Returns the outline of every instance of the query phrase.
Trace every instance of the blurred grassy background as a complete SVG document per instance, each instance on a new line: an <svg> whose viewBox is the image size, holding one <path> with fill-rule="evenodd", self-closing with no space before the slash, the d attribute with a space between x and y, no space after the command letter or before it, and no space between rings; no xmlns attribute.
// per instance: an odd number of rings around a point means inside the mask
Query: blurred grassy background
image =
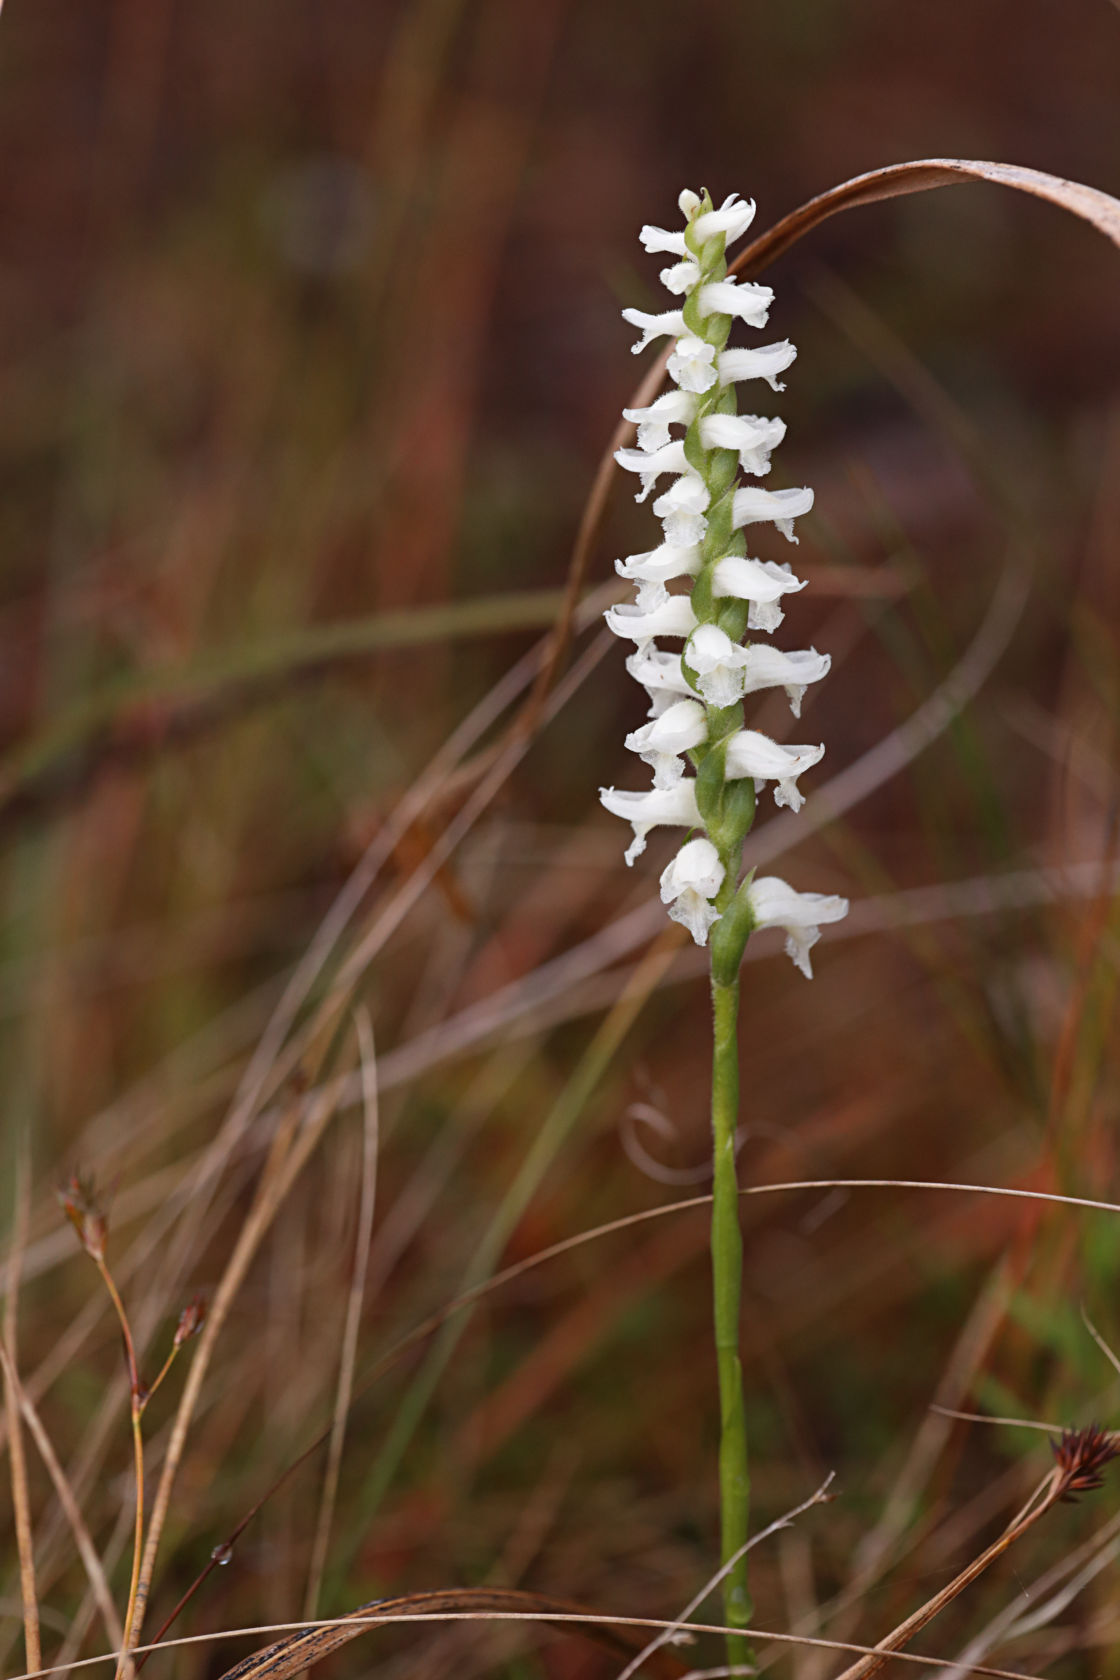
<svg viewBox="0 0 1120 1680"><path fill-rule="evenodd" d="M116 1328L51 1194L75 1163L115 1186L113 1256L153 1368L184 1300L221 1276L269 1147L275 1103L234 1134L222 1121L279 991L366 845L393 852L356 922L356 942L394 908L474 784L450 777L429 821L390 849L392 814L450 733L551 624L595 462L640 373L617 310L656 295L637 226L667 220L682 184L757 197L759 228L852 173L917 156L1007 159L1120 191L1120 12L1105 0L892 4L525 0L242 0L236 7L168 0L8 0L0 27L2 457L0 695L5 1164L30 1127L35 1187L20 1313L19 1360L120 1589L127 1583L129 1453ZM870 1174L1017 1184L1117 1199L1116 838L1120 465L1118 255L1096 232L1022 196L972 185L873 207L829 223L775 267L772 335L797 341L776 478L818 490L796 559L814 585L789 611L787 646L815 643L837 659L807 732L829 744L818 787L908 716L962 656L1004 571L1031 581L1023 615L995 612L1008 647L965 714L909 767L775 865L798 886L873 900L820 956L810 989L764 939L746 980L744 1182ZM621 743L644 709L614 646L569 696L363 974L383 1078L377 1208L358 1352L359 1381L401 1333L453 1296L482 1248L510 1262L582 1229L704 1188L707 1022L701 971L680 956L604 1072L585 1057L656 917L612 945L612 922L651 900L664 845L628 874L597 784L638 785ZM873 1641L975 1550L1041 1472L1039 1437L931 1420L930 1400L1059 1422L1117 1419L1115 1378L1079 1320L1080 1300L1116 1343L1117 1219L934 1194L818 1191L748 1204L745 1329L759 1524L838 1470L842 1499L757 1555L758 1623ZM714 1398L703 1211L609 1237L507 1285L470 1321L397 1460L384 1453L427 1368L415 1354L354 1404L321 1605L455 1582L529 1584L632 1614L673 1615L715 1565ZM155 1580L153 1628L234 1524L330 1419L358 1220L361 1110L350 1101L332 1122L255 1259L214 1355ZM301 1613L322 1475L321 1455L277 1492L181 1621L191 1632ZM333 1660L334 1669L597 1677L610 1660L579 1645L458 1629L374 1637ZM1053 1520L925 1639L947 1657L1107 1521L1111 1496ZM1004 1666L1115 1673L1114 1564L1042 1627L996 1647ZM47 1648L102 1649L72 1545L38 1462L31 1465ZM651 540L649 517L617 486L591 581ZM558 1140L523 1210L507 1196L549 1114ZM160 1673L216 1676L247 1644L157 1658ZM1 1592L8 1666L20 1661L14 1548ZM543 966L591 940L590 957L536 1004ZM152 1464L164 1449L179 1371L151 1410ZM196 1173L225 1138L220 1187L202 1197ZM834 1660L809 1651L779 1660L818 1680ZM1019 902L1000 909L994 880L1013 874Z"/></svg>

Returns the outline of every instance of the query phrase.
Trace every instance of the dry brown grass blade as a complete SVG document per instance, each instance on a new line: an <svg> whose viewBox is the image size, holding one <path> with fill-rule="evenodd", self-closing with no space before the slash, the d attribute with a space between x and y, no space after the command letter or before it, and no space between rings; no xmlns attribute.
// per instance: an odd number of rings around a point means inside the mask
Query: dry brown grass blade
<svg viewBox="0 0 1120 1680"><path fill-rule="evenodd" d="M6 1385L15 1393L20 1410L48 1471L69 1525L91 1587L95 1595L110 1642L119 1650L123 1645L123 1627L108 1586L103 1567L67 1477L34 1405L24 1391L4 1343L0 1340L0 1359Z"/></svg>
<svg viewBox="0 0 1120 1680"><path fill-rule="evenodd" d="M394 1601L387 1600L376 1606L376 1614L364 1615L359 1609L349 1619L367 1626L381 1626L411 1621L430 1624L481 1621L534 1623L546 1622L562 1628L573 1622L579 1626L674 1631L677 1623L657 1618L579 1612L478 1609L428 1611L415 1609L391 1612L387 1607ZM310 1632L303 1624L283 1623L220 1630L168 1640L161 1649L198 1647L222 1640L257 1637L269 1632ZM790 1646L868 1655L875 1654L870 1647L848 1642L759 1628L751 1629L757 1639ZM959 1666L955 1660L898 1651L894 1660L914 1666L942 1671L955 1671ZM969 1672L999 1680L1037 1680L1037 1675L974 1663ZM689 1633L721 1635L736 1631L720 1623L689 1622ZM82 1669L114 1660L113 1652L72 1663L71 1668ZM55 1665L34 1675L14 1675L11 1680L44 1680L63 1671ZM316 1622L315 1631L336 1623ZM149 1654L158 1647L150 1645L138 1649ZM224 1680L239 1671L235 1669L220 1677Z"/></svg>
<svg viewBox="0 0 1120 1680"><path fill-rule="evenodd" d="M10 1452L10 1477L14 1522L18 1552L27 1668L34 1670L41 1665L41 1640L29 1492L18 1396L5 1365L4 1380L5 1411ZM3 1313L3 1338L14 1372L18 1367L18 1301L22 1260L27 1241L30 1212L28 1142L25 1130L19 1139L15 1185L15 1205L12 1240L8 1262Z"/></svg>
<svg viewBox="0 0 1120 1680"><path fill-rule="evenodd" d="M836 1680L869 1680L904 1646L1056 1504L1073 1496L1101 1485L1101 1472L1105 1465L1120 1454L1118 1438L1091 1425L1081 1431L1066 1431L1054 1453L1058 1462L1002 1534L941 1589L887 1635L872 1653L846 1668Z"/></svg>
<svg viewBox="0 0 1120 1680"><path fill-rule="evenodd" d="M384 1612L387 1619L475 1612L482 1614L528 1612L547 1621L550 1611L565 1619L556 1625L566 1632L579 1633L618 1656L634 1657L637 1641L595 1619L597 1612L588 1611L589 1622L582 1626L579 1619L584 1607L572 1602L514 1589L469 1588L440 1591L419 1592L364 1604L349 1616L331 1625L302 1630L246 1658L223 1675L221 1680L286 1680L367 1631L385 1623L370 1614ZM661 1649L650 1655L649 1673L671 1680L685 1673L687 1665L674 1655Z"/></svg>
<svg viewBox="0 0 1120 1680"><path fill-rule="evenodd" d="M151 1514L136 1598L133 1639L139 1641L157 1553L175 1479L215 1343L252 1261L297 1177L314 1151L337 1105L349 1069L345 1068L326 1083L312 1112L300 1121L302 1105L297 1097L289 1113L279 1124L258 1191L212 1301L182 1391Z"/></svg>
<svg viewBox="0 0 1120 1680"><path fill-rule="evenodd" d="M372 1025L364 1007L355 1016L360 1053L364 1103L362 1164L357 1235L355 1239L354 1269L348 1297L327 1461L309 1571L304 1611L305 1619L313 1619L316 1613L335 1506L347 1418L351 1402L362 1308L364 1303L376 1194L379 1141L379 1116L376 1057Z"/></svg>
<svg viewBox="0 0 1120 1680"><path fill-rule="evenodd" d="M753 241L730 266L734 272L756 272L777 259L814 228L837 213L863 205L946 186L978 181L1005 186L1047 201L1084 219L1120 247L1120 201L1100 190L1023 166L982 160L943 158L911 161L878 169L850 179L804 203Z"/></svg>

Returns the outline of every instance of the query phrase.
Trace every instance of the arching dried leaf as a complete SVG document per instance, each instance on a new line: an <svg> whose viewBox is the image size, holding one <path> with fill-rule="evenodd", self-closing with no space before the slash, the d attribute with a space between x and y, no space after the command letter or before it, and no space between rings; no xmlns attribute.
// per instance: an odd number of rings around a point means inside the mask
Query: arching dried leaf
<svg viewBox="0 0 1120 1680"><path fill-rule="evenodd" d="M1089 186L1019 165L962 159L926 159L885 167L851 179L798 207L747 246L730 266L734 272L758 273L823 221L842 211L890 198L973 181L984 181L1012 188L1045 200L1084 219L1120 247L1120 200Z"/></svg>

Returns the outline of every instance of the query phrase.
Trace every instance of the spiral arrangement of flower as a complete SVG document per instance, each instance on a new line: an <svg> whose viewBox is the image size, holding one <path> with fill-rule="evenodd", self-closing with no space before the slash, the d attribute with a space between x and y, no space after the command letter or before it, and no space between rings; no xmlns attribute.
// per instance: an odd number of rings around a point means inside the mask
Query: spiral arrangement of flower
<svg viewBox="0 0 1120 1680"><path fill-rule="evenodd" d="M765 688L782 687L797 718L806 688L828 674L830 657L813 649L783 652L766 640L783 621L782 599L806 587L788 564L748 557L745 528L769 523L794 543L794 521L814 504L811 488L773 490L739 481L768 475L771 453L786 434L781 419L737 413L736 385L759 378L780 392L779 376L797 357L788 340L749 348L727 347L733 323L763 328L774 296L771 288L728 278L725 248L748 229L756 207L732 195L716 210L709 197L685 190L678 199L686 227L676 232L646 225L640 234L644 249L675 257L660 278L682 306L653 315L630 307L622 315L642 332L635 353L662 335L674 340L667 371L676 386L645 408L623 410L637 428L637 447L617 451L618 465L640 477L642 502L664 474L672 480L652 504L664 534L658 547L616 562L618 572L636 585L636 599L605 614L611 631L636 645L626 667L650 697L649 721L626 737L626 745L653 769L653 786L644 792L602 788L602 804L634 827L627 864L642 853L651 827L666 824L702 831L686 841L661 875L661 895L671 915L704 945L714 925L726 917L740 955L751 930L772 925L786 929L789 955L811 977L810 950L822 924L845 916L848 902L836 896L798 892L776 877L740 882L742 845L754 819L756 790L772 782L776 803L798 811L805 801L797 779L822 759L824 745L784 745L744 725L744 698ZM680 654L658 645L662 639L683 641Z"/></svg>

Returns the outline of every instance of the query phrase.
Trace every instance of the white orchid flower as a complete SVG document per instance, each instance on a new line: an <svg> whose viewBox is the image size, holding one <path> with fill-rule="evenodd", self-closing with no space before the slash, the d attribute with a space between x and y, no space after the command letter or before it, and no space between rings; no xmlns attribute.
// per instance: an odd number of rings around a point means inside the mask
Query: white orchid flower
<svg viewBox="0 0 1120 1680"><path fill-rule="evenodd" d="M620 638L632 640L640 645L661 636L688 637L696 627L697 621L690 597L686 595L671 595L663 588L647 611L635 604L621 603L606 610L604 617L609 629Z"/></svg>
<svg viewBox="0 0 1120 1680"><path fill-rule="evenodd" d="M840 896L798 892L778 877L765 877L752 882L746 893L756 929L780 927L787 931L786 952L806 978L812 979L810 951L819 939L821 925L842 920L848 913L850 901Z"/></svg>
<svg viewBox="0 0 1120 1680"><path fill-rule="evenodd" d="M701 278L701 267L695 259L689 258L661 270L659 277L668 291L675 295L685 295L691 291Z"/></svg>
<svg viewBox="0 0 1120 1680"><path fill-rule="evenodd" d="M701 552L699 546L679 547L663 543L658 548L614 561L616 572L623 578L636 584L638 588L638 603L645 611L654 601L644 598L652 586L665 584L681 576L695 576L701 565Z"/></svg>
<svg viewBox="0 0 1120 1680"><path fill-rule="evenodd" d="M741 320L751 327L761 328L766 325L769 309L775 297L771 288L750 283L739 283L732 277L721 281L708 282L700 287L696 295L701 319L716 314L728 315Z"/></svg>
<svg viewBox="0 0 1120 1680"><path fill-rule="evenodd" d="M764 379L776 393L783 391L786 387L778 381L777 375L786 370L797 357L796 347L787 340L768 345L750 348L727 348L718 354L718 374L720 384L736 383L755 378Z"/></svg>
<svg viewBox="0 0 1120 1680"><path fill-rule="evenodd" d="M637 448L621 448L615 452L614 458L617 464L625 470L639 474L642 487L635 499L640 503L645 500L658 477L667 472L686 474L691 470L685 454L683 440L671 440L652 452Z"/></svg>
<svg viewBox="0 0 1120 1680"><path fill-rule="evenodd" d="M634 832L634 839L624 855L627 865L631 866L646 848L646 836L653 827L664 825L691 827L702 826L696 800L694 779L688 778L679 781L670 788L633 792L611 788L600 788L600 800L606 810L630 823Z"/></svg>
<svg viewBox="0 0 1120 1680"><path fill-rule="evenodd" d="M697 405L696 395L685 391L677 390L665 393L648 406L623 410L623 417L637 426L637 448L651 453L670 441L670 426L674 424L688 425L694 417Z"/></svg>
<svg viewBox="0 0 1120 1680"><path fill-rule="evenodd" d="M718 375L716 361L717 353L714 345L699 337L689 334L679 337L667 363L667 372L682 391L699 394L705 393L717 383Z"/></svg>
<svg viewBox="0 0 1120 1680"><path fill-rule="evenodd" d="M717 560L713 570L713 595L718 598L728 597L749 601L748 629L771 633L783 620L784 615L778 603L782 595L803 589L807 582L796 577L788 563L763 562L743 556L729 555Z"/></svg>
<svg viewBox="0 0 1120 1680"><path fill-rule="evenodd" d="M772 521L790 543L798 541L793 532L793 519L811 511L815 495L810 487L772 491L748 485L736 491L733 500L733 525L737 529L749 524Z"/></svg>
<svg viewBox="0 0 1120 1680"><path fill-rule="evenodd" d="M653 718L660 716L673 702L675 696L690 696L694 693L683 672L680 655L645 644L628 657L625 663L627 671L646 691L651 703L647 716Z"/></svg>
<svg viewBox="0 0 1120 1680"><path fill-rule="evenodd" d="M661 899L669 908L670 918L688 929L697 945L705 946L711 927L720 918L711 901L718 894L726 872L715 847L706 837L696 837L686 842L662 873L660 880Z"/></svg>
<svg viewBox="0 0 1120 1680"><path fill-rule="evenodd" d="M787 430L782 419L717 413L699 419L700 440L706 448L734 449L738 454L742 470L758 476L768 475L771 465L769 453L782 442Z"/></svg>
<svg viewBox="0 0 1120 1680"><path fill-rule="evenodd" d="M621 312L624 320L641 330L642 336L632 347L632 354L638 354L659 336L678 337L685 332L683 315L679 309L658 313L650 313L634 308L626 308Z"/></svg>
<svg viewBox="0 0 1120 1680"><path fill-rule="evenodd" d="M626 736L625 744L628 749L639 754L654 771L654 788L671 787L684 773L683 754L701 744L707 736L707 711L696 699L683 699L671 704L652 721Z"/></svg>
<svg viewBox="0 0 1120 1680"><path fill-rule="evenodd" d="M769 524L795 543L794 521L814 506L811 488L772 490L736 481L738 473L764 478L787 429L780 418L736 412L733 386L762 379L776 392L798 352L787 339L748 348L724 345L735 322L762 328L774 301L772 289L727 275L725 246L747 232L755 207L732 193L718 208L688 189L678 200L688 231L643 226L640 239L647 252L669 256L659 278L682 306L657 313L627 308L622 315L642 333L635 354L659 337L671 340L665 366L673 387L646 404L622 411L637 430L636 446L618 449L615 462L640 480L642 502L664 474L673 479L652 503L664 535L658 546L615 561L616 571L636 587L636 601L611 607L605 616L611 631L635 644L625 666L649 697L647 721L626 736L626 746L652 768L654 787L643 793L602 789L602 804L634 826L627 863L641 854L649 830L659 822L697 828L661 876L661 893L670 915L704 945L719 914L713 907L751 822L752 800L720 800L710 773L719 769L727 781L773 782L775 803L798 811L804 802L797 779L823 757L823 745L787 745L741 725L744 696L781 687L798 717L806 690L829 672L831 659L814 648L786 652L763 640L744 645L727 632L746 621L746 633L771 634L783 621L783 600L807 586L788 564L721 551L730 511L732 529ZM748 889L755 926L786 926L789 952L806 975L818 924L846 913L845 900L795 892L783 882L768 878ZM687 756L719 735L720 755L704 762L705 813L719 812L718 846L704 833ZM716 942L719 976L740 959L741 920ZM658 638L683 638L683 653L664 650ZM720 606L726 600L745 604L733 611Z"/></svg>
<svg viewBox="0 0 1120 1680"><path fill-rule="evenodd" d="M819 653L814 649L785 652L766 644L751 644L747 649L748 658L744 670L744 695L777 686L784 688L793 716L800 718L802 700L807 687L825 676L831 667L831 655Z"/></svg>
<svg viewBox="0 0 1120 1680"><path fill-rule="evenodd" d="M741 200L737 194L730 194L724 201L719 210L710 211L697 217L693 224L693 231L698 241L705 243L722 233L727 246L738 240L752 223L756 210L755 202Z"/></svg>
<svg viewBox="0 0 1120 1680"><path fill-rule="evenodd" d="M756 731L745 729L733 735L726 749L726 774L729 780L748 776L758 784L775 781L774 799L777 806L786 806L797 813L804 805L804 797L797 785L798 777L819 762L824 756L824 745L783 745Z"/></svg>
<svg viewBox="0 0 1120 1680"><path fill-rule="evenodd" d="M662 520L665 542L671 546L688 547L703 542L707 529L706 510L710 502L710 491L701 476L690 469L679 477L653 504L653 513Z"/></svg>
<svg viewBox="0 0 1120 1680"><path fill-rule="evenodd" d="M696 672L698 690L709 705L720 708L732 705L743 696L744 673L749 651L735 642L716 624L703 624L696 628L687 645L684 656L692 670Z"/></svg>

